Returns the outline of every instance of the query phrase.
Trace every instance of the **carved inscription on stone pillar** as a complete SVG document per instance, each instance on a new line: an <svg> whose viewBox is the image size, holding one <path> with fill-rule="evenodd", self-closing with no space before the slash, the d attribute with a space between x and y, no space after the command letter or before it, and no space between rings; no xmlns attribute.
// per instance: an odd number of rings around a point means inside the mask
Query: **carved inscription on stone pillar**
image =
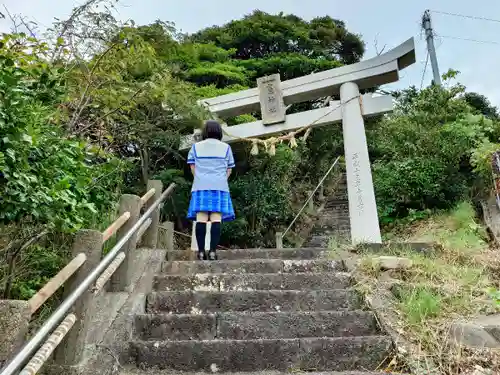
<svg viewBox="0 0 500 375"><path fill-rule="evenodd" d="M354 153L352 156L353 170L355 179L354 184L356 195L356 204L358 209L357 212L358 216L363 216L364 212L363 191L361 185L360 166L359 157L358 153Z"/></svg>
<svg viewBox="0 0 500 375"><path fill-rule="evenodd" d="M280 78L279 74L274 74L274 75L258 78L257 82L259 90L259 94L263 125L270 125L285 122L286 117L285 108L281 86Z"/></svg>

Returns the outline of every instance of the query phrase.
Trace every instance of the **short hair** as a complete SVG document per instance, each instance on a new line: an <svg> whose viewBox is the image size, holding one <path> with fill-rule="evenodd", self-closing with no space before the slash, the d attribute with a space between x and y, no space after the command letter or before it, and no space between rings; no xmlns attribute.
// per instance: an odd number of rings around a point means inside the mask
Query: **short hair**
<svg viewBox="0 0 500 375"><path fill-rule="evenodd" d="M222 140L223 136L222 128L220 124L217 121L213 120L209 120L205 122L204 127L202 133L202 139L204 140L210 138L216 139L218 140Z"/></svg>

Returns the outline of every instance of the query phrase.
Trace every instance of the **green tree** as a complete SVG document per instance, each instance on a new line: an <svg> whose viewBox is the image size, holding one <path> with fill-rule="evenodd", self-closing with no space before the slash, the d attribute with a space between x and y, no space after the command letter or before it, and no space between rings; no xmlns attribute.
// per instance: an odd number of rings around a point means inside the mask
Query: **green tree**
<svg viewBox="0 0 500 375"><path fill-rule="evenodd" d="M382 120L370 133L370 145L373 162L374 180L380 217L383 222L391 222L394 218L407 216L410 211L450 207L470 192L477 180L474 170L480 168L478 150L484 150L485 145L497 138L500 124L480 115L474 114L463 95L464 87L459 84L449 85L443 88L434 85L420 91L413 88L400 92L395 112Z"/></svg>
<svg viewBox="0 0 500 375"><path fill-rule="evenodd" d="M310 57L311 59L328 57L349 64L360 60L364 53L364 44L358 36L347 31L344 22L333 19L328 16L316 18L308 22L294 15L286 15L282 13L272 15L258 10L240 20L234 20L223 26L216 26L204 29L190 36L191 40L202 43L212 43L227 50L234 49L234 58L244 60L267 57L275 54L286 53L295 53Z"/></svg>
<svg viewBox="0 0 500 375"><path fill-rule="evenodd" d="M464 94L465 101L479 113L489 118L499 120L500 116L498 112L498 108L492 105L488 99L484 95L473 92L468 92Z"/></svg>
<svg viewBox="0 0 500 375"><path fill-rule="evenodd" d="M76 138L66 138L62 129L57 126L60 104L64 97L66 69L51 66L46 60L49 50L46 44L20 34L16 35L4 35L0 42L0 91L2 98L0 109L0 209L1 240L7 242L2 251L5 259L0 270L4 274L0 278L4 284L3 296L10 299L14 282L16 265L19 256L45 237L57 233L70 233L84 226L90 226L95 220L95 213L109 210L116 198L115 192L120 183L123 164L111 155L107 154Z"/></svg>

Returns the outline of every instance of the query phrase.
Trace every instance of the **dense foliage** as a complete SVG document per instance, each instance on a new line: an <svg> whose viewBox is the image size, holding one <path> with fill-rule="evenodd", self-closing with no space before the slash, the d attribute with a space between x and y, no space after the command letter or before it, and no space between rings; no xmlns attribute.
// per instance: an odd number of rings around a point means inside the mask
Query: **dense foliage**
<svg viewBox="0 0 500 375"><path fill-rule="evenodd" d="M500 123L477 113L476 109L470 106L462 85L450 83L458 73L450 71L445 77L446 87L431 86L420 91L412 88L399 93L395 112L382 120L370 134L373 161L374 180L381 221L386 223L413 213L430 209L439 209L452 207L458 201L478 192L483 193L485 188L490 188L491 171L490 167L491 153L499 148Z"/></svg>
<svg viewBox="0 0 500 375"><path fill-rule="evenodd" d="M118 194L123 192L142 193L147 179L158 178L166 184L177 182L175 196L164 205L164 218L175 221L177 230L189 232L189 224L185 219L192 177L185 163L186 154L178 151L180 136L192 133L208 115L195 101L255 86L257 76L279 73L284 80L360 61L364 52L364 42L340 21L327 16L307 21L293 15L273 15L258 11L224 25L207 28L192 35L179 35L170 22L158 21L149 25L121 24L110 11L115 0L88 0L65 21L57 21L43 38L36 39L19 32L3 36L0 45L0 253L4 260L0 269L0 280L4 297L27 298L36 290L63 264L72 233L82 227L102 228L113 213ZM489 157L496 148L500 132L497 110L480 94L466 93L460 84L442 88L430 87L420 91L412 88L396 94L398 106L394 114L371 122L367 129L381 220L385 223L424 210L450 206L489 179ZM238 219L223 228L223 244L227 246L268 246L273 244L274 233L289 224L310 189L315 186L336 157L343 154L342 127L334 126L313 131L293 149L286 144L278 145L275 156L250 154L250 143L235 144L234 149L237 166L230 182ZM252 121L260 115L255 113L224 120L229 124ZM292 112L316 107L319 103L300 103L289 108Z"/></svg>
<svg viewBox="0 0 500 375"><path fill-rule="evenodd" d="M47 45L22 34L4 35L0 42L0 91L2 98L0 109L0 220L5 260L2 265L8 268L5 281L4 296L9 297L13 282L12 277L19 256L24 268L36 268L36 264L51 256L50 252L40 253L35 250L26 254L20 253L26 248L26 244L31 244L52 233L67 233L86 226L92 226L96 213L109 210L116 197L116 188L121 185L120 162L115 156L98 149L80 139L64 137L64 129L56 125L60 112L58 107L63 100L66 89L66 69L48 63L46 59ZM50 268L45 267L44 271L51 273ZM53 254L56 260L61 257L57 254Z"/></svg>

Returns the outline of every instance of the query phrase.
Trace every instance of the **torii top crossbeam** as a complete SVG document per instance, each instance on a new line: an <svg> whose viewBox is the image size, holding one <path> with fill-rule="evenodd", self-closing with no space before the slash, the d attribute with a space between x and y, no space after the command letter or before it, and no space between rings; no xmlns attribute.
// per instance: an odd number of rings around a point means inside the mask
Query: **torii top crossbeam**
<svg viewBox="0 0 500 375"><path fill-rule="evenodd" d="M243 138L270 136L284 132L294 131L315 121L313 127L341 122L342 112L340 102L329 102L330 109L323 108L285 116L285 106L290 104L313 100L339 93L341 86L347 83L355 83L358 89L365 89L397 81L399 77L399 70L403 69L415 62L414 39L410 38L399 46L374 58L357 63L281 82L279 80L279 74L267 77L262 77L257 80L260 87L241 91L208 99L199 100L199 104L203 105L214 115L218 118L226 118L261 110L263 120L227 127L223 141L230 142ZM362 99L363 103L363 116L367 117L390 112L393 107L391 96L374 97L365 94ZM188 149L195 141L195 135L182 137L180 150ZM274 102L274 108L260 107L272 98ZM268 82L272 88L273 93L266 93Z"/></svg>
<svg viewBox="0 0 500 375"><path fill-rule="evenodd" d="M347 82L355 82L360 89L369 88L398 81L399 77L398 72L415 62L414 39L410 38L399 46L385 53L370 59L353 64L340 67L281 82L281 86L284 101L286 105L312 100L338 93L340 86ZM200 101L214 114L221 118L225 118L258 111L260 107L258 87L208 99L204 99Z"/></svg>

